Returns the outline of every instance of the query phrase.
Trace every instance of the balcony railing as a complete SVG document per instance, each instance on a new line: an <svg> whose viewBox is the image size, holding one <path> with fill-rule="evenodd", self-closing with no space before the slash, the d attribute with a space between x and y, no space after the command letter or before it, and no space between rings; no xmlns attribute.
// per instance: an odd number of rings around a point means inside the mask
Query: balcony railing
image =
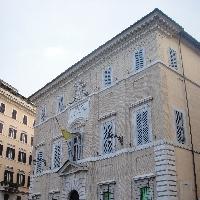
<svg viewBox="0 0 200 200"><path fill-rule="evenodd" d="M16 183L9 182L5 181L1 181L0 184L0 190L3 191L11 193L15 193L18 192L18 187L20 186Z"/></svg>

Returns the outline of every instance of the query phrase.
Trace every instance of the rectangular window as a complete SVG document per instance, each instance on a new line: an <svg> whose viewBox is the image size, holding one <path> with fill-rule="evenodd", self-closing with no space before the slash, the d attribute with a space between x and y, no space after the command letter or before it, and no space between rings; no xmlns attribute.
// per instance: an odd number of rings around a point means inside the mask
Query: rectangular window
<svg viewBox="0 0 200 200"><path fill-rule="evenodd" d="M44 122L46 118L46 106L44 106L41 108L40 117L40 122Z"/></svg>
<svg viewBox="0 0 200 200"><path fill-rule="evenodd" d="M81 135L77 136L73 138L67 143L68 145L68 152L69 160L76 161L81 159L82 155L82 142Z"/></svg>
<svg viewBox="0 0 200 200"><path fill-rule="evenodd" d="M26 153L22 151L19 151L18 157L18 161L24 163L26 163Z"/></svg>
<svg viewBox="0 0 200 200"><path fill-rule="evenodd" d="M0 156L2 156L3 152L3 146L4 145L0 144Z"/></svg>
<svg viewBox="0 0 200 200"><path fill-rule="evenodd" d="M9 128L9 132L8 136L11 138L16 139L16 136L17 130L13 128Z"/></svg>
<svg viewBox="0 0 200 200"><path fill-rule="evenodd" d="M111 85L112 83L112 72L111 67L108 68L103 71L103 79L104 87L107 87Z"/></svg>
<svg viewBox="0 0 200 200"><path fill-rule="evenodd" d="M140 49L136 51L135 50L134 56L135 66L135 70L136 72L139 71L144 68L144 49Z"/></svg>
<svg viewBox="0 0 200 200"><path fill-rule="evenodd" d="M30 176L28 176L27 182L27 186L29 189L30 185Z"/></svg>
<svg viewBox="0 0 200 200"><path fill-rule="evenodd" d="M25 184L25 175L20 173L18 173L17 176L17 182L19 186L24 186Z"/></svg>
<svg viewBox="0 0 200 200"><path fill-rule="evenodd" d="M178 65L177 64L177 54L175 50L171 48L169 48L169 66L172 68L177 69Z"/></svg>
<svg viewBox="0 0 200 200"><path fill-rule="evenodd" d="M13 160L15 159L15 149L8 147L7 146L6 157Z"/></svg>
<svg viewBox="0 0 200 200"><path fill-rule="evenodd" d="M33 164L32 163L32 155L30 155L29 158L29 165Z"/></svg>
<svg viewBox="0 0 200 200"><path fill-rule="evenodd" d="M5 170L4 173L4 182L9 183L13 183L13 172L9 171L10 170Z"/></svg>
<svg viewBox="0 0 200 200"><path fill-rule="evenodd" d="M180 143L185 144L186 142L185 131L184 118L184 114L181 112L176 110L174 111L175 115L175 121L176 131L177 141Z"/></svg>
<svg viewBox="0 0 200 200"><path fill-rule="evenodd" d="M113 183L108 183L110 184L106 184L100 185L100 189L99 200L113 200L115 199L114 194L114 188L115 184Z"/></svg>
<svg viewBox="0 0 200 200"><path fill-rule="evenodd" d="M145 105L136 110L134 114L134 123L136 135L136 141L137 145L143 145L148 143L151 142L151 137L150 120L150 111L149 106Z"/></svg>
<svg viewBox="0 0 200 200"><path fill-rule="evenodd" d="M4 123L0 122L0 133L3 133L3 124Z"/></svg>
<svg viewBox="0 0 200 200"><path fill-rule="evenodd" d="M21 133L20 137L20 141L27 144L27 134L25 133Z"/></svg>
<svg viewBox="0 0 200 200"><path fill-rule="evenodd" d="M61 163L61 143L60 142L56 142L53 146L53 151L52 156L53 154L52 166L53 164L52 168L56 168L60 167Z"/></svg>
<svg viewBox="0 0 200 200"><path fill-rule="evenodd" d="M58 113L63 111L65 107L64 104L64 97L63 96L59 96L57 102L58 100Z"/></svg>
<svg viewBox="0 0 200 200"><path fill-rule="evenodd" d="M102 150L104 154L108 154L114 152L115 150L115 130L114 121L115 120L111 119L109 120L108 120L102 123L101 127L102 137Z"/></svg>
<svg viewBox="0 0 200 200"><path fill-rule="evenodd" d="M17 111L13 109L12 116L13 119L16 119Z"/></svg>
<svg viewBox="0 0 200 200"><path fill-rule="evenodd" d="M1 113L4 113L5 111L5 104L3 103L1 103L0 110Z"/></svg>
<svg viewBox="0 0 200 200"><path fill-rule="evenodd" d="M43 169L43 165L44 161L43 157L43 153L44 152L40 151L37 153L36 166L36 174L41 173L42 173Z"/></svg>
<svg viewBox="0 0 200 200"><path fill-rule="evenodd" d="M27 125L27 117L28 116L24 115L23 120L23 124Z"/></svg>
<svg viewBox="0 0 200 200"><path fill-rule="evenodd" d="M31 146L33 146L33 137L31 137Z"/></svg>

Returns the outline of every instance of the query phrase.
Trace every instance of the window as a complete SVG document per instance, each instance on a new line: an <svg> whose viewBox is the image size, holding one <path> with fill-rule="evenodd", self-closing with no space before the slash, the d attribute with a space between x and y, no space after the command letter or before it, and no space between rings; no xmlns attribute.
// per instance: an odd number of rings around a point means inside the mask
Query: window
<svg viewBox="0 0 200 200"><path fill-rule="evenodd" d="M44 152L40 151L37 153L36 166L36 174L41 173L42 173L43 169L43 165L44 161L43 157L43 153Z"/></svg>
<svg viewBox="0 0 200 200"><path fill-rule="evenodd" d="M77 136L73 138L67 143L68 145L68 152L69 160L76 161L81 159L82 155L82 142L81 135Z"/></svg>
<svg viewBox="0 0 200 200"><path fill-rule="evenodd" d="M46 118L46 106L43 106L41 109L40 118L40 122L44 122Z"/></svg>
<svg viewBox="0 0 200 200"><path fill-rule="evenodd" d="M27 134L25 133L21 133L20 137L20 141L27 144Z"/></svg>
<svg viewBox="0 0 200 200"><path fill-rule="evenodd" d="M25 175L20 173L18 173L17 176L17 182L19 186L24 186L25 184Z"/></svg>
<svg viewBox="0 0 200 200"><path fill-rule="evenodd" d="M27 117L28 116L24 115L23 120L23 124L27 125Z"/></svg>
<svg viewBox="0 0 200 200"><path fill-rule="evenodd" d="M100 185L100 189L99 200L112 200L116 199L114 197L114 188L115 184L113 183L108 183L110 184L106 184Z"/></svg>
<svg viewBox="0 0 200 200"><path fill-rule="evenodd" d="M63 96L59 96L58 99L58 112L62 112L64 109L65 108L64 103L64 97Z"/></svg>
<svg viewBox="0 0 200 200"><path fill-rule="evenodd" d="M4 194L4 200L9 200L9 195L8 194Z"/></svg>
<svg viewBox="0 0 200 200"><path fill-rule="evenodd" d="M3 152L3 146L4 145L0 144L0 156L2 156Z"/></svg>
<svg viewBox="0 0 200 200"><path fill-rule="evenodd" d="M176 110L174 111L175 115L175 119L176 133L177 139L179 143L185 144L186 140L185 133L184 116L182 112Z"/></svg>
<svg viewBox="0 0 200 200"><path fill-rule="evenodd" d="M9 128L9 132L8 136L11 138L16 139L16 136L17 130L13 128Z"/></svg>
<svg viewBox="0 0 200 200"><path fill-rule="evenodd" d="M33 146L33 137L31 137L31 146Z"/></svg>
<svg viewBox="0 0 200 200"><path fill-rule="evenodd" d="M32 155L30 155L29 158L29 165L33 164L32 163Z"/></svg>
<svg viewBox="0 0 200 200"><path fill-rule="evenodd" d="M140 200L153 200L152 192L150 187L146 186L142 187L140 189Z"/></svg>
<svg viewBox="0 0 200 200"><path fill-rule="evenodd" d="M5 170L4 173L4 182L9 183L13 183L13 172L9 171L10 170Z"/></svg>
<svg viewBox="0 0 200 200"><path fill-rule="evenodd" d="M21 162L26 163L26 153L22 151L19 151L18 157L18 161Z"/></svg>
<svg viewBox="0 0 200 200"><path fill-rule="evenodd" d="M177 69L178 65L177 64L177 54L175 50L171 48L169 48L169 66L175 69Z"/></svg>
<svg viewBox="0 0 200 200"><path fill-rule="evenodd" d="M53 155L52 160L52 168L56 168L60 167L61 163L61 143L59 142L55 142L57 143L53 144L53 150L52 157Z"/></svg>
<svg viewBox="0 0 200 200"><path fill-rule="evenodd" d="M103 71L103 77L104 87L107 87L111 85L112 83L112 72L111 67L108 68Z"/></svg>
<svg viewBox="0 0 200 200"><path fill-rule="evenodd" d="M0 122L0 133L3 133L3 124L4 123Z"/></svg>
<svg viewBox="0 0 200 200"><path fill-rule="evenodd" d="M5 104L3 103L1 103L0 110L1 113L4 113L5 111Z"/></svg>
<svg viewBox="0 0 200 200"><path fill-rule="evenodd" d="M17 200L21 200L21 196L17 196Z"/></svg>
<svg viewBox="0 0 200 200"><path fill-rule="evenodd" d="M115 136L115 130L114 121L115 120L112 119L108 120L102 123L101 127L102 137L102 150L104 154L108 154L114 152L115 150L115 139L114 134Z"/></svg>
<svg viewBox="0 0 200 200"><path fill-rule="evenodd" d="M136 141L137 145L143 145L148 143L151 142L151 136L150 119L150 110L148 105L145 105L136 110L134 114L134 123L136 135Z"/></svg>
<svg viewBox="0 0 200 200"><path fill-rule="evenodd" d="M6 157L13 160L15 159L15 149L8 147L7 146Z"/></svg>
<svg viewBox="0 0 200 200"><path fill-rule="evenodd" d="M30 185L30 176L28 176L27 182L27 186L29 189Z"/></svg>
<svg viewBox="0 0 200 200"><path fill-rule="evenodd" d="M13 119L16 119L17 111L13 109L12 116Z"/></svg>
<svg viewBox="0 0 200 200"><path fill-rule="evenodd" d="M144 49L140 49L136 51L135 50L134 56L135 66L135 70L136 72L139 71L144 68Z"/></svg>

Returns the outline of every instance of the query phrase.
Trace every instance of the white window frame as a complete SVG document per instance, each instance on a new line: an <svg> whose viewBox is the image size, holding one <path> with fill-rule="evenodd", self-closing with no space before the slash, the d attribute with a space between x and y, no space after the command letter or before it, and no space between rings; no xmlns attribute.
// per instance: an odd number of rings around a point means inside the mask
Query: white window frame
<svg viewBox="0 0 200 200"><path fill-rule="evenodd" d="M44 122L46 120L47 114L47 110L46 105L45 105L41 107L40 114L40 122Z"/></svg>
<svg viewBox="0 0 200 200"><path fill-rule="evenodd" d="M62 112L65 108L64 103L64 95L61 95L57 97L57 111L58 113ZM61 100L62 98L62 102Z"/></svg>
<svg viewBox="0 0 200 200"><path fill-rule="evenodd" d="M170 47L169 46L168 52L168 56L169 64L170 68L177 70L178 68L178 62L177 51L174 49ZM173 56L172 57L171 52L172 50L174 54L175 52L175 56ZM173 59L174 60L175 58L176 62L176 66L174 65L174 61L171 60Z"/></svg>
<svg viewBox="0 0 200 200"><path fill-rule="evenodd" d="M55 169L60 167L61 166L62 154L62 148L61 141L57 141L53 143L52 154L52 165L51 169ZM59 165L55 165L55 160L57 159L56 156L56 151L55 153L56 149L57 146L59 146L60 150L60 154Z"/></svg>
<svg viewBox="0 0 200 200"><path fill-rule="evenodd" d="M183 145L187 144L188 139L187 139L186 124L186 119L185 112L182 110L178 108L173 108L173 119L174 129L176 137L176 141L180 144L184 144ZM185 139L184 143L180 142L178 139L177 135L177 131L176 116L175 111L182 113L183 117L183 121L184 135Z"/></svg>
<svg viewBox="0 0 200 200"><path fill-rule="evenodd" d="M35 158L36 162L35 169L35 174L41 174L44 170L44 160L43 162L44 158L44 154L43 150L37 150L36 153L36 160ZM42 154L40 162L39 160L38 160L40 152Z"/></svg>
<svg viewBox="0 0 200 200"><path fill-rule="evenodd" d="M133 127L134 135L133 133L134 142L135 146L139 147L143 147L147 146L152 143L153 139L152 134L152 128L151 113L151 108L149 104L144 104L140 106L139 106L136 108L134 108L133 113L133 123L134 129ZM148 119L149 135L149 142L145 143L142 142L142 144L138 144L138 140L137 125L136 120L137 112L141 111L139 110L145 110L143 109L147 110L148 114L147 113Z"/></svg>
<svg viewBox="0 0 200 200"><path fill-rule="evenodd" d="M116 150L116 137L114 137L116 134L116 126L115 121L116 121L115 117L111 117L106 119L102 121L101 122L100 128L101 138L101 153L104 155L111 154L109 153L114 153ZM104 136L104 124L107 123L108 123L111 122L113 126L112 130L113 138L109 138L112 140L112 151L110 152L105 153L107 152L105 152L104 143L105 143Z"/></svg>
<svg viewBox="0 0 200 200"><path fill-rule="evenodd" d="M27 133L23 132L22 132L20 136L20 140L21 142L26 144L26 142L27 144L26 137L28 141L28 137Z"/></svg>
<svg viewBox="0 0 200 200"><path fill-rule="evenodd" d="M17 135L17 129L13 127L11 127L10 126L9 131L11 130L13 131L11 133L9 132L10 136L8 137L14 139L15 137L15 130Z"/></svg>
<svg viewBox="0 0 200 200"><path fill-rule="evenodd" d="M106 88L112 86L113 82L112 67L110 66L105 68L104 68L102 72L102 77L103 87ZM110 82L108 85L108 73L107 75L107 79L104 77L106 76L105 73L108 72L110 73Z"/></svg>
<svg viewBox="0 0 200 200"><path fill-rule="evenodd" d="M8 155L8 159L13 159L14 160L13 156L14 158L13 149L14 148L9 148ZM14 151L15 151L15 150L14 149Z"/></svg>
<svg viewBox="0 0 200 200"><path fill-rule="evenodd" d="M24 175L26 174L18 173L19 175L19 180L18 184L21 185L22 185L23 181L25 184L25 176Z"/></svg>
<svg viewBox="0 0 200 200"><path fill-rule="evenodd" d="M145 69L146 67L145 53L145 49L142 47L143 48L138 48L138 49L134 51L134 56L133 54L134 60L134 73L137 73ZM136 65L137 61L136 63L136 53L140 53L138 52L142 51L143 59L143 67L139 67L139 69L136 69L137 66Z"/></svg>

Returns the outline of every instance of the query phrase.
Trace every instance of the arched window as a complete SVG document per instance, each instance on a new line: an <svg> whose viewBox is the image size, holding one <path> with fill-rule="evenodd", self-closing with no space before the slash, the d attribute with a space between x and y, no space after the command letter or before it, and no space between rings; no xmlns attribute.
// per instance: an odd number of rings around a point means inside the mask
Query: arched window
<svg viewBox="0 0 200 200"><path fill-rule="evenodd" d="M79 200L79 195L77 191L76 190L72 190L69 194L69 196L68 200Z"/></svg>

